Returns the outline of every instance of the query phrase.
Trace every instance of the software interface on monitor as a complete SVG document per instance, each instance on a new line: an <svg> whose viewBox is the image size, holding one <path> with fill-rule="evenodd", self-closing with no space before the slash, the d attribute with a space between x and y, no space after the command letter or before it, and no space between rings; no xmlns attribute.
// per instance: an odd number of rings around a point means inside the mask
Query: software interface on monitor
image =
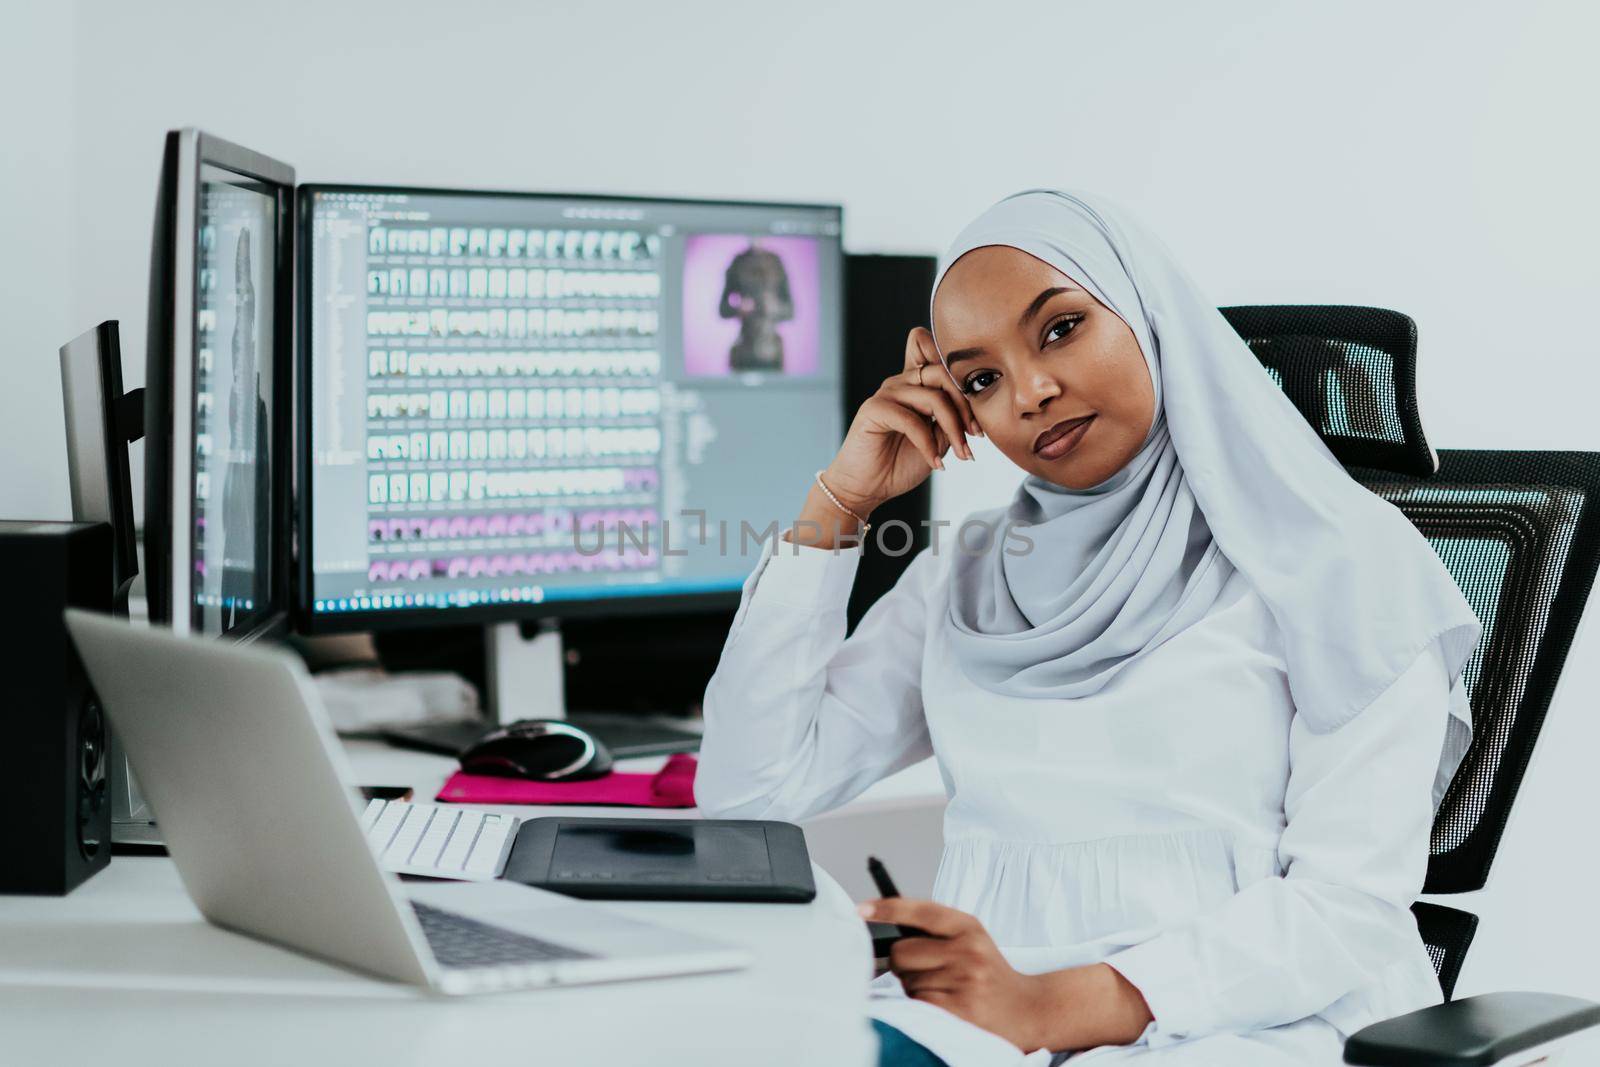
<svg viewBox="0 0 1600 1067"><path fill-rule="evenodd" d="M200 633L222 633L269 600L270 583L270 409L273 374L277 199L270 187L204 163L200 171L200 216L196 239L195 453L193 554L195 623Z"/></svg>
<svg viewBox="0 0 1600 1067"><path fill-rule="evenodd" d="M786 526L802 504L813 472L830 458L841 436L841 261L839 209L385 191L318 190L309 201L312 609L318 614L738 589L771 522Z"/></svg>

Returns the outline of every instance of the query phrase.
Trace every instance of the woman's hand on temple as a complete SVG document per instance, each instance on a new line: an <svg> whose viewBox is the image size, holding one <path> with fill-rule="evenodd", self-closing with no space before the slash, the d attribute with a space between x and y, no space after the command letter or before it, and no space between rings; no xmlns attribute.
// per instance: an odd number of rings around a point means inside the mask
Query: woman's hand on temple
<svg viewBox="0 0 1600 1067"><path fill-rule="evenodd" d="M939 1006L983 1029L999 1035L1027 1053L1045 1047L1056 1051L1128 1044L1138 1039L1153 1017L1141 993L1112 967L1101 963L1032 975L1021 974L1009 965L980 921L968 913L929 901L893 898L865 902L857 907L864 919L915 927L933 936L901 938L890 949L889 968L898 976L908 996Z"/></svg>
<svg viewBox="0 0 1600 1067"><path fill-rule="evenodd" d="M864 516L884 502L919 486L934 469L943 469L942 457L953 448L963 459L973 458L966 437L981 434L969 403L941 363L931 332L920 326L908 334L903 371L886 379L874 395L858 409L839 451L823 475L829 487L849 508Z"/></svg>

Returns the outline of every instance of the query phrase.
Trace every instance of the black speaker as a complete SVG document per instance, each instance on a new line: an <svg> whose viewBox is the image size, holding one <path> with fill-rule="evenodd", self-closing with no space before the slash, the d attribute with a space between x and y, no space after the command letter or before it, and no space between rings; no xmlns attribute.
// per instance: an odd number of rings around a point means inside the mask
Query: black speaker
<svg viewBox="0 0 1600 1067"><path fill-rule="evenodd" d="M846 257L845 428L861 404L877 390L885 378L904 369L906 336L915 326L928 326L928 308L936 265L935 257L904 255L850 255ZM849 603L847 618L851 632L868 607L893 586L917 552L929 545L927 521L931 515L931 478L914 490L879 507L870 518L874 529L870 530ZM885 530L885 524L897 520L909 527L909 539L901 529Z"/></svg>
<svg viewBox="0 0 1600 1067"><path fill-rule="evenodd" d="M0 649L0 678L4 678L7 708L0 720L0 810L6 818L6 860L0 864L0 893L65 894L108 863L111 848L107 723L64 624L63 611L68 607L110 612L113 594L113 542L111 526L103 523L0 521L0 558L6 562L8 582L16 592Z"/></svg>

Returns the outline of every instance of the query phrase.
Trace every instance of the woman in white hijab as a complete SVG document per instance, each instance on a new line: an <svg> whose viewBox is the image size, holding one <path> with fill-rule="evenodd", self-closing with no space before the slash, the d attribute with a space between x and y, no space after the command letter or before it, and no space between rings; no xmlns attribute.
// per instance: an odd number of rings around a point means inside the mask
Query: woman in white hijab
<svg viewBox="0 0 1600 1067"><path fill-rule="evenodd" d="M960 234L940 263L931 307L933 331L912 331L905 364L859 411L836 458L818 477L784 546L768 546L750 579L707 699L697 799L706 814L799 820L843 803L883 776L935 755L950 799L933 901L872 901L863 914L929 932L897 943L870 1005L887 1064L964 1064L1157 1057L1161 1063L1339 1063L1343 1037L1369 1023L1441 999L1409 907L1423 885L1432 815L1471 738L1461 671L1481 627L1433 550L1397 510L1353 482L1164 245L1109 201L1080 193L1034 189L1000 200ZM1027 474L1010 507L978 515L919 555L846 641L844 613L865 523L877 505L919 484L951 454L970 460L969 435L983 435Z"/></svg>

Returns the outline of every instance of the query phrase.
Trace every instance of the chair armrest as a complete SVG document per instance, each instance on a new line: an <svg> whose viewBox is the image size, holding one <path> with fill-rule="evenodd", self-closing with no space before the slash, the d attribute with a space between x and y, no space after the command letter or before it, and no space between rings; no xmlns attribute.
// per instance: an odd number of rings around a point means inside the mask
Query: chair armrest
<svg viewBox="0 0 1600 1067"><path fill-rule="evenodd" d="M1517 1052L1600 1024L1600 1004L1562 995L1518 992L1504 992L1475 996L1435 1005L1370 1025L1350 1037L1345 1043L1344 1062L1365 1067L1488 1067Z"/></svg>

